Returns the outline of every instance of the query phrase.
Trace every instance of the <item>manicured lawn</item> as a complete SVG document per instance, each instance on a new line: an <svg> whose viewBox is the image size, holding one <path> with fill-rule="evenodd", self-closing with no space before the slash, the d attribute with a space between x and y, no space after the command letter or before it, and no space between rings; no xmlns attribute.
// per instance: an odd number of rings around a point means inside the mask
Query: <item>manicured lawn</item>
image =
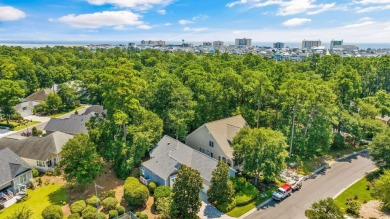
<svg viewBox="0 0 390 219"><path fill-rule="evenodd" d="M52 204L59 205L63 205L67 200L67 196L66 189L60 185L55 184L53 185L47 185L42 187L35 190L28 190L29 195L27 200L23 202L15 204L7 208L0 212L0 218L5 218L13 213L17 209L25 205L31 210L33 211L33 215L32 215L31 219L40 219L42 218L41 214L44 209L48 206Z"/></svg>
<svg viewBox="0 0 390 219"><path fill-rule="evenodd" d="M355 196L357 196L359 202L363 204L365 202L363 201L368 201L373 199L371 196L371 190L367 190L367 185L369 182L366 177L365 177L358 181L343 192L335 199L335 203L341 208L343 212L346 212L347 207L346 204L348 198L351 199L355 199Z"/></svg>
<svg viewBox="0 0 390 219"><path fill-rule="evenodd" d="M18 131L28 128L26 127L30 127L40 123L41 122L35 121L31 121L33 122L30 122L25 125L21 125L17 126L13 129L11 130L14 131Z"/></svg>
<svg viewBox="0 0 390 219"><path fill-rule="evenodd" d="M75 109L65 112L58 113L50 116L50 118L57 118L71 112L82 109L85 107L83 106L78 106L80 107L76 107Z"/></svg>
<svg viewBox="0 0 390 219"><path fill-rule="evenodd" d="M239 217L246 213L271 197L273 192L276 188L277 187L270 189L265 192L258 195L255 200L246 205L242 206L236 207L234 209L227 213L228 216L235 217Z"/></svg>

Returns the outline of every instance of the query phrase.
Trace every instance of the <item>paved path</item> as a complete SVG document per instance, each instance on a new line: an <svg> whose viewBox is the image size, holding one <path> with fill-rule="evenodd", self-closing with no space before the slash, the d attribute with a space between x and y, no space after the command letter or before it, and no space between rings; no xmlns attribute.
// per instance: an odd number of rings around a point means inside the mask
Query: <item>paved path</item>
<svg viewBox="0 0 390 219"><path fill-rule="evenodd" d="M202 205L200 211L199 210L198 216L202 219L218 218L221 219L235 219L221 212L214 206L207 201L207 196L204 192L200 192L200 196L202 200Z"/></svg>
<svg viewBox="0 0 390 219"><path fill-rule="evenodd" d="M303 182L303 186L301 190L294 193L291 196L280 202L271 201L261 209L258 209L254 212L245 218L251 219L253 218L260 219L300 219L305 218L304 213L305 210L310 208L311 204L314 202L327 197L334 197L350 185L364 176L368 172L370 172L376 168L372 161L366 158L359 156L351 159L351 162L335 162L330 166L332 167L322 174L318 175L315 179L310 179Z"/></svg>

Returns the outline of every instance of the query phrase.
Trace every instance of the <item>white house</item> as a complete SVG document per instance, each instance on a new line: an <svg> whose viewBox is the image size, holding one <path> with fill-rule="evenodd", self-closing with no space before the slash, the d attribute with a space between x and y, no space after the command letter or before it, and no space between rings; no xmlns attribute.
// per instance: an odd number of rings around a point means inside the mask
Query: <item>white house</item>
<svg viewBox="0 0 390 219"><path fill-rule="evenodd" d="M185 144L213 158L226 162L229 166L234 167L234 162L233 149L231 145L234 137L242 128L248 125L244 118L240 115L231 117L211 122L204 124L187 136Z"/></svg>

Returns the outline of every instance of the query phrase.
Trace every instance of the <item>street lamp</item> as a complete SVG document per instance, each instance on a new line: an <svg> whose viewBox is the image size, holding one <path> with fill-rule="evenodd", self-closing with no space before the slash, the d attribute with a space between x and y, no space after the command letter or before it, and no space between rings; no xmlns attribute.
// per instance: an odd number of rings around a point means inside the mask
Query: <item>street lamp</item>
<svg viewBox="0 0 390 219"><path fill-rule="evenodd" d="M95 188L96 200L97 216L98 214L99 205L98 202L99 198L98 197L97 188L102 189L105 187L102 187L96 184L96 181L94 184Z"/></svg>

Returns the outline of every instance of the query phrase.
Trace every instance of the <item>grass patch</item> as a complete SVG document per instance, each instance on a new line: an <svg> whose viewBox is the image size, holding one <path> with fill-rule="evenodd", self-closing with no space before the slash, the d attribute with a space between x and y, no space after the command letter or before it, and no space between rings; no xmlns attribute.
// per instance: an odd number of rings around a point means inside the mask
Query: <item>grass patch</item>
<svg viewBox="0 0 390 219"><path fill-rule="evenodd" d="M57 118L62 116L68 113L73 112L77 110L83 109L84 107L85 106L80 106L78 107L77 107L69 111L62 112L55 114L51 115L50 118Z"/></svg>
<svg viewBox="0 0 390 219"><path fill-rule="evenodd" d="M338 205L344 213L345 213L347 209L347 205L346 204L348 199L356 200L362 204L366 201L374 200L373 199L371 195L371 190L369 190L367 186L370 182L366 179L368 178L366 176L348 188L338 196L335 200L336 205Z"/></svg>
<svg viewBox="0 0 390 219"><path fill-rule="evenodd" d="M19 131L27 128L28 127L29 127L42 123L37 121L33 121L31 122L30 122L25 125L21 125L19 124L18 126L14 126L16 127L11 130L13 131Z"/></svg>
<svg viewBox="0 0 390 219"><path fill-rule="evenodd" d="M257 196L255 200L246 205L242 206L236 207L226 214L229 216L234 217L239 217L243 215L252 209L256 207L263 202L267 200L271 197L274 190L278 188L276 187L271 189L270 189L265 192L258 195Z"/></svg>
<svg viewBox="0 0 390 219"><path fill-rule="evenodd" d="M62 206L67 200L67 196L66 189L60 185L56 184L52 185L47 185L39 188L35 190L28 190L28 197L26 201L19 203L17 203L1 211L0 212L0 218L5 218L13 213L17 209L25 205L31 210L33 211L33 215L32 215L31 219L40 219L42 218L41 214L44 209L51 204L58 205Z"/></svg>

